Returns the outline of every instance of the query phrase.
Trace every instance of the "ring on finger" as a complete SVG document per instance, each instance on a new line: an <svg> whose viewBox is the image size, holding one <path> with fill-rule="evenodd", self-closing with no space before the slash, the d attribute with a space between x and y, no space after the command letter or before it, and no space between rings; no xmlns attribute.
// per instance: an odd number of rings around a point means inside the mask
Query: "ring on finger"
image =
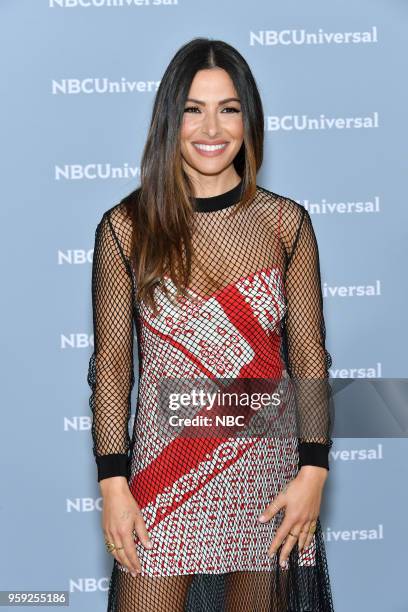
<svg viewBox="0 0 408 612"><path fill-rule="evenodd" d="M107 552L111 552L116 548L115 544L111 542L107 539L105 539L105 545Z"/></svg>

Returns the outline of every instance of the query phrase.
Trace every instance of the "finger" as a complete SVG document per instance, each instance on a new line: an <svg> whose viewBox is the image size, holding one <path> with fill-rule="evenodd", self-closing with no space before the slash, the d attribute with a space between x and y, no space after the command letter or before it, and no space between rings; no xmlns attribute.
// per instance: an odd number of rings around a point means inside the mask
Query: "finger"
<svg viewBox="0 0 408 612"><path fill-rule="evenodd" d="M131 533L127 532L126 535L122 535L122 544L123 548L120 552L124 553L126 560L126 566L128 567L129 571L139 573L141 572L141 566L140 561L136 552L135 544Z"/></svg>
<svg viewBox="0 0 408 612"><path fill-rule="evenodd" d="M302 551L304 547L306 540L307 539L310 527L310 521L307 521L302 525L301 530L299 534L298 543L299 551Z"/></svg>
<svg viewBox="0 0 408 612"><path fill-rule="evenodd" d="M130 549L134 549L129 551L129 542L126 542L126 537L119 532L113 532L109 540L114 543L116 547L112 552L112 553L119 563L127 568L132 575L134 576L141 571L140 562L136 554L133 542L131 540Z"/></svg>
<svg viewBox="0 0 408 612"><path fill-rule="evenodd" d="M104 533L105 543L113 544L115 548L112 550L106 550L121 564L121 560L118 554L117 547L120 546L114 539L113 533L109 530L105 528L103 530Z"/></svg>
<svg viewBox="0 0 408 612"><path fill-rule="evenodd" d="M138 537L141 542L147 549L151 549L153 545L148 533L144 519L142 514L140 510L137 511L137 516L134 522L134 528Z"/></svg>
<svg viewBox="0 0 408 612"><path fill-rule="evenodd" d="M113 553L120 564L125 567L130 572L133 577L136 577L136 575L141 573L141 567L139 559L136 554L136 563L128 557L124 549L114 550Z"/></svg>
<svg viewBox="0 0 408 612"><path fill-rule="evenodd" d="M133 571L141 573L141 567L140 560L137 554L135 546L135 541L133 535L133 531L130 533L127 531L121 535L122 543L123 541L124 552L128 560ZM145 523L141 512L139 510L134 521L134 531L141 542L146 548L151 549L153 545L149 537Z"/></svg>
<svg viewBox="0 0 408 612"><path fill-rule="evenodd" d="M317 520L313 520L310 522L309 529L305 542L304 548L308 548L312 542L314 535L314 531L310 531L313 529L311 528L315 529L316 521Z"/></svg>
<svg viewBox="0 0 408 612"><path fill-rule="evenodd" d="M294 525L289 531L284 541L284 543L280 553L279 562L282 567L284 567L289 557L290 553L295 546L298 540L298 534L300 533L300 529L301 525L298 523Z"/></svg>
<svg viewBox="0 0 408 612"><path fill-rule="evenodd" d="M285 518L279 527L276 531L275 535L269 548L268 551L269 556L272 557L277 551L283 543L289 531L294 525L294 521L286 517Z"/></svg>
<svg viewBox="0 0 408 612"><path fill-rule="evenodd" d="M132 576L136 576L136 573L139 571L136 566L132 566L128 558L123 545L121 535L117 532L113 531L109 531L107 537L108 541L113 543L116 547L110 551L111 555L116 559L116 561L128 569Z"/></svg>
<svg viewBox="0 0 408 612"><path fill-rule="evenodd" d="M263 523L268 521L276 515L285 505L285 499L281 492L278 496L271 501L258 518L259 521Z"/></svg>

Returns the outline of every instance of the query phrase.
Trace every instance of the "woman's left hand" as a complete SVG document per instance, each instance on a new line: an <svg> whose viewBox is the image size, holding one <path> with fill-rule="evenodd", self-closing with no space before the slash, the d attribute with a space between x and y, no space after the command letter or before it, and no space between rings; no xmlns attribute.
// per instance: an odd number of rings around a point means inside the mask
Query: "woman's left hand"
<svg viewBox="0 0 408 612"><path fill-rule="evenodd" d="M298 542L299 551L309 546L312 540L314 532L309 530L316 524L319 514L323 488L328 475L328 470L323 467L303 465L293 480L275 497L262 513L258 520L265 522L269 520L284 507L285 515L267 552L271 558L276 552L282 543L286 539L279 558L280 565L284 567L294 545ZM289 532L299 537L292 537Z"/></svg>

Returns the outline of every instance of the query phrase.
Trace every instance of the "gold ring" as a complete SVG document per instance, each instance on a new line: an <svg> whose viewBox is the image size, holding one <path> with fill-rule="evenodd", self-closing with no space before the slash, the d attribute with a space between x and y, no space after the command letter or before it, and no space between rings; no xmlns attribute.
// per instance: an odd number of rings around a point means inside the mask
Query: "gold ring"
<svg viewBox="0 0 408 612"><path fill-rule="evenodd" d="M124 548L123 546L119 547L117 547L112 543L106 539L105 538L105 542L106 550L111 553L114 550L120 550Z"/></svg>
<svg viewBox="0 0 408 612"><path fill-rule="evenodd" d="M105 540L106 551L111 552L117 547L115 545L107 540Z"/></svg>

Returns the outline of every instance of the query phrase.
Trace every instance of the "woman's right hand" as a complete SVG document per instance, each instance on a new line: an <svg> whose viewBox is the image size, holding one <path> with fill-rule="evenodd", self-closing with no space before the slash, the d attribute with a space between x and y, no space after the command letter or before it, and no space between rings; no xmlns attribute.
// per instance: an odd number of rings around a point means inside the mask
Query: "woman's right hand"
<svg viewBox="0 0 408 612"><path fill-rule="evenodd" d="M117 547L124 547L118 551L116 547L111 553L119 563L127 568L134 577L141 571L140 561L137 555L133 534L134 529L140 541L147 549L152 549L152 544L141 511L128 486L127 479L121 475L100 480L100 486L103 499L102 526L105 538Z"/></svg>

